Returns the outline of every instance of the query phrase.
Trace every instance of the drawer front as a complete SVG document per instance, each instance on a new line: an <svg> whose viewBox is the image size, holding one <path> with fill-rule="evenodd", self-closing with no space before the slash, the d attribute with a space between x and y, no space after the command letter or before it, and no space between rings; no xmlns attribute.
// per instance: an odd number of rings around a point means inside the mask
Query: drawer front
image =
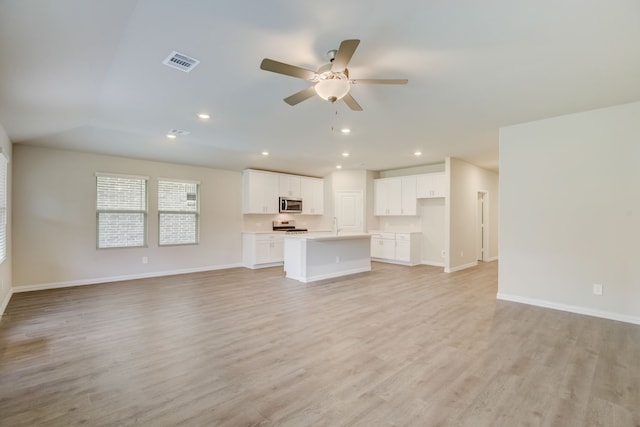
<svg viewBox="0 0 640 427"><path fill-rule="evenodd" d="M378 232L379 238L384 239L395 240L396 238L396 233L384 232L380 232L379 234Z"/></svg>

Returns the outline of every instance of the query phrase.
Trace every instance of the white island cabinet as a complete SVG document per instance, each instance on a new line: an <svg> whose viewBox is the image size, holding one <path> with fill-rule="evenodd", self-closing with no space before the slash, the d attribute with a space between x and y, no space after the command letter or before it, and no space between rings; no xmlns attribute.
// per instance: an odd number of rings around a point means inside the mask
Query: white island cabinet
<svg viewBox="0 0 640 427"><path fill-rule="evenodd" d="M284 240L284 266L286 277L305 283L325 279L369 271L371 270L370 247L370 235L365 233L346 233L337 235L333 233L310 233L304 234L285 235Z"/></svg>

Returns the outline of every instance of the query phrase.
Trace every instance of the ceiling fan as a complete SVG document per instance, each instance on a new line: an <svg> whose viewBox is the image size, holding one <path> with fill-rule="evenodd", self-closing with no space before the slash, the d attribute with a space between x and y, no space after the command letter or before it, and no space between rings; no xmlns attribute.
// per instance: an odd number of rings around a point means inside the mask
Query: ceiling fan
<svg viewBox="0 0 640 427"><path fill-rule="evenodd" d="M352 85L363 84L408 84L408 79L351 79L347 66L361 40L353 39L342 41L338 50L332 50L327 53L330 63L321 66L317 72L266 58L261 62L260 69L311 81L313 85L294 94L284 99L287 104L293 106L317 94L322 98L332 103L342 99L352 111L363 111L361 107L349 92Z"/></svg>

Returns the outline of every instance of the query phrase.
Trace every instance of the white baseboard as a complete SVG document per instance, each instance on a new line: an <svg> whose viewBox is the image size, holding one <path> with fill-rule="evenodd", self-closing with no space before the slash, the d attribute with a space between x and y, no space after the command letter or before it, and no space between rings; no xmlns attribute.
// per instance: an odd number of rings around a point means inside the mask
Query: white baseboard
<svg viewBox="0 0 640 427"><path fill-rule="evenodd" d="M488 262L497 261L499 258L499 256L495 256L494 257L490 257L487 259L483 261Z"/></svg>
<svg viewBox="0 0 640 427"><path fill-rule="evenodd" d="M166 276L191 273L217 270L242 267L241 263L236 264L211 266L166 271L145 273L140 274L116 276L61 282L48 283L40 284L17 286L12 289L14 293L52 289L69 287L89 285L113 282L140 279Z"/></svg>
<svg viewBox="0 0 640 427"><path fill-rule="evenodd" d="M568 312L613 320L640 325L640 317L631 316L588 308L557 303L549 301L536 299L501 293L497 293L497 299L525 304L535 306L563 311Z"/></svg>
<svg viewBox="0 0 640 427"><path fill-rule="evenodd" d="M10 300L13 293L13 289L11 288L10 288L8 293L5 296L1 302L0 300L0 316L2 316Z"/></svg>
<svg viewBox="0 0 640 427"><path fill-rule="evenodd" d="M479 262L475 261L464 265L448 268L445 268L444 271L446 273L450 273L461 270L477 266Z"/></svg>
<svg viewBox="0 0 640 427"><path fill-rule="evenodd" d="M421 265L435 266L438 267L444 267L444 262L440 261L434 261L426 260L422 260L421 263Z"/></svg>
<svg viewBox="0 0 640 427"><path fill-rule="evenodd" d="M394 264L408 266L415 266L420 264L414 264L410 262L406 262L397 260L383 258L379 258L371 257L371 261L378 262Z"/></svg>
<svg viewBox="0 0 640 427"><path fill-rule="evenodd" d="M283 266L285 262L272 262L274 263L254 264L243 264L242 266L246 268L253 269L257 269L268 268L278 266Z"/></svg>
<svg viewBox="0 0 640 427"><path fill-rule="evenodd" d="M285 276L287 277L301 282L306 283L333 278L339 277L361 273L371 271L371 266L367 267L361 267L339 272L334 272L328 273L307 277L297 277Z"/></svg>

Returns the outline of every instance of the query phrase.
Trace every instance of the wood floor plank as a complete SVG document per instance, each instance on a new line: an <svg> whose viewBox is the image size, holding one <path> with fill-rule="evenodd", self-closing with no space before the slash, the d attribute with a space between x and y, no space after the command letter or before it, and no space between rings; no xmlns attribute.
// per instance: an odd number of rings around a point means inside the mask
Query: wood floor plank
<svg viewBox="0 0 640 427"><path fill-rule="evenodd" d="M640 326L496 300L497 262L449 274L430 266L407 267L373 262L373 271L304 285L284 277L281 268L254 270L240 268L72 288L14 294L0 322L0 426L117 426L138 425L161 426L185 425L248 426L551 426L640 425Z"/></svg>

